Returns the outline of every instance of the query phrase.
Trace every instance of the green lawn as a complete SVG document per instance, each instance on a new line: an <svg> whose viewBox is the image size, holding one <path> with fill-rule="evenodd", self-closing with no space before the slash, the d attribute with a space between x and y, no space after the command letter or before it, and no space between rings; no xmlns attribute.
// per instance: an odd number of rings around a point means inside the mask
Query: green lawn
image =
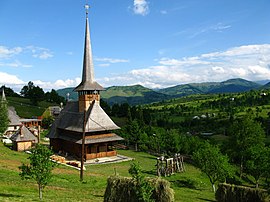
<svg viewBox="0 0 270 202"><path fill-rule="evenodd" d="M7 97L8 105L11 106L15 107L17 113L20 117L25 118L31 118L34 116L41 116L46 109L50 106L54 106L57 105L57 104L44 101L38 103L38 106L32 105L29 99L18 97Z"/></svg>
<svg viewBox="0 0 270 202"><path fill-rule="evenodd" d="M54 176L51 183L44 189L44 201L103 201L103 197L106 186L106 181L107 177L114 174L116 169L117 174L123 176L129 176L128 171L131 162L123 162L121 163L117 163L101 165L90 165L86 166L85 176L83 184L79 180L79 171L65 166L58 166L54 171ZM34 181L23 181L20 179L18 167L23 162L27 162L28 154L14 151L11 150L0 143L0 201L38 201L38 195L37 186ZM214 201L214 195L211 190L211 186L206 176L202 175L200 171L191 165L186 164L186 172L164 178L171 182L171 186L175 192L175 201ZM120 154L135 158L141 165L146 176L154 177L156 160L154 156L141 152L136 152L128 150L119 150Z"/></svg>

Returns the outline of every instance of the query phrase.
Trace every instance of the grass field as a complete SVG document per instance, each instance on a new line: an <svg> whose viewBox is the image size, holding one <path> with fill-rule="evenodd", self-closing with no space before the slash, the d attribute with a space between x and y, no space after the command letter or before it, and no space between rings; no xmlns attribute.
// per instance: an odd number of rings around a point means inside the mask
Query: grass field
<svg viewBox="0 0 270 202"><path fill-rule="evenodd" d="M53 103L50 103L45 101L39 102L38 106L36 106L32 105L29 99L18 97L7 97L8 105L11 106L15 107L17 113L20 117L25 118L31 118L34 116L41 116L46 109L47 108L50 106L54 106L58 104Z"/></svg>
<svg viewBox="0 0 270 202"><path fill-rule="evenodd" d="M128 171L131 162L123 162L119 163L100 165L87 165L84 177L84 182L79 182L79 171L75 169L60 165L55 168L53 172L54 174L52 181L45 189L43 194L44 200L42 201L94 201L103 201L103 198L106 186L106 181L107 177L114 174L116 169L117 174L123 176L129 176ZM22 162L27 162L28 154L14 151L11 150L0 143L0 201L39 201L38 196L37 185L33 180L23 181L20 179L18 166L20 166ZM211 190L211 186L206 176L202 175L200 171L191 165L185 164L187 172L176 174L165 179L171 182L171 186L175 192L175 201L187 201L191 202L200 201L214 201L214 195ZM155 157L145 153L139 152L120 150L120 154L135 158L141 165L146 176L155 177L155 166L156 162Z"/></svg>

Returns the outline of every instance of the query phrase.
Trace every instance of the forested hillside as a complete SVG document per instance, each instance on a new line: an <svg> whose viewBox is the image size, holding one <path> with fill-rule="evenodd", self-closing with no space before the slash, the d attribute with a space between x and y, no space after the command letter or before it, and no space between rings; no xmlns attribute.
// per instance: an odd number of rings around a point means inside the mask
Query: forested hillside
<svg viewBox="0 0 270 202"><path fill-rule="evenodd" d="M196 94L205 94L224 93L228 93L245 92L253 89L257 89L263 85L242 79L231 79L223 82L214 82L198 83L184 84L162 89L154 90L144 87L140 85L128 86L114 86L106 88L105 91L101 91L101 98L109 104L109 105L125 103L132 105L148 104L172 99L172 98L176 98ZM66 98L68 93L70 99L74 100L78 100L77 93L73 91L74 88L57 89L57 93L61 96Z"/></svg>

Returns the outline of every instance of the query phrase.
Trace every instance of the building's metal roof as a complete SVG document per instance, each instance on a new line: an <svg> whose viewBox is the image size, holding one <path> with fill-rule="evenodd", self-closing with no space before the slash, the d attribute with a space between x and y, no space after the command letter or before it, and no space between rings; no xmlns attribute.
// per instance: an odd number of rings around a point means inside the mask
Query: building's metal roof
<svg viewBox="0 0 270 202"><path fill-rule="evenodd" d="M83 132L84 118L84 113L82 112L77 112L79 111L78 106L78 102L68 102L68 103L64 109L63 109L58 117L55 121L51 128L51 129L48 135L49 138L56 138L57 136L57 129L61 129L65 130L70 131L81 133ZM85 130L86 133L92 132L107 131L113 130L120 129L110 118L100 106L98 101L94 101L86 113L86 118L85 116L86 121Z"/></svg>
<svg viewBox="0 0 270 202"><path fill-rule="evenodd" d="M32 133L23 125L22 125L20 129L13 135L12 135L10 139L14 142L19 142L34 141L36 144L38 141L38 140L36 136Z"/></svg>
<svg viewBox="0 0 270 202"><path fill-rule="evenodd" d="M87 136L85 140L85 144L92 144L106 142L111 142L124 140L123 138L113 133L110 133L109 136L105 136L105 137L102 135L101 134L99 138L91 138L91 136ZM60 139L61 139L72 142L79 144L82 144L82 136L69 136L62 134L61 134L57 137Z"/></svg>
<svg viewBox="0 0 270 202"><path fill-rule="evenodd" d="M8 113L9 125L12 126L22 125L21 121L20 123L20 118L17 114L14 107L10 106L9 108L8 106Z"/></svg>
<svg viewBox="0 0 270 202"><path fill-rule="evenodd" d="M24 122L24 123L36 121L34 122L40 122L43 120L41 119L20 119L20 122Z"/></svg>

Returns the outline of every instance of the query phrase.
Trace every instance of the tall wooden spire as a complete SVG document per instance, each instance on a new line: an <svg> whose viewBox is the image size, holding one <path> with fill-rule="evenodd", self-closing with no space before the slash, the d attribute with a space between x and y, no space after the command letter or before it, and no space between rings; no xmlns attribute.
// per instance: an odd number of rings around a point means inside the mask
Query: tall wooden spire
<svg viewBox="0 0 270 202"><path fill-rule="evenodd" d="M6 102L7 101L6 98L4 90L5 87L3 85L2 90L2 96L1 100L2 102Z"/></svg>
<svg viewBox="0 0 270 202"><path fill-rule="evenodd" d="M93 100L100 101L100 94L99 96L100 91L104 90L104 88L94 80L94 67L93 63L92 52L90 36L90 31L88 19L88 11L89 7L86 3L85 7L86 11L86 20L85 35L84 54L83 63L82 80L81 82L74 90L78 92L79 96L79 111L82 112L85 110L89 110L88 109Z"/></svg>

